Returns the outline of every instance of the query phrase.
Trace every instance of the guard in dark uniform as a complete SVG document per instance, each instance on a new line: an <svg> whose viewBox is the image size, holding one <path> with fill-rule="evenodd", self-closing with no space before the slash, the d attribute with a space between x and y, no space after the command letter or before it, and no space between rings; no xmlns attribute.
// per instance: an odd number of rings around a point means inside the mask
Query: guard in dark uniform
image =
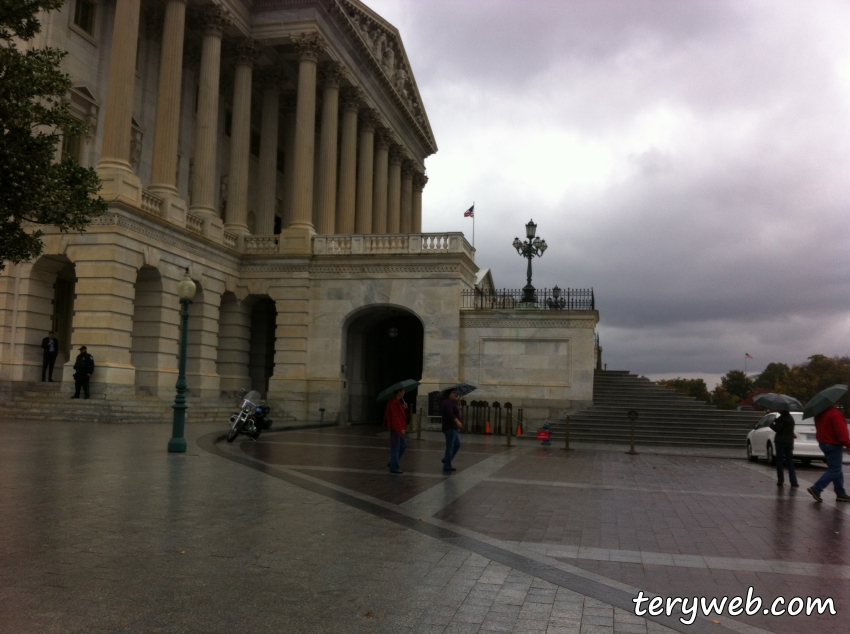
<svg viewBox="0 0 850 634"><path fill-rule="evenodd" d="M93 356L87 353L86 345L79 348L80 353L77 357L74 366L75 394L70 398L80 398L81 387L87 400L90 398L90 388L89 384L90 378L94 371L95 366Z"/></svg>

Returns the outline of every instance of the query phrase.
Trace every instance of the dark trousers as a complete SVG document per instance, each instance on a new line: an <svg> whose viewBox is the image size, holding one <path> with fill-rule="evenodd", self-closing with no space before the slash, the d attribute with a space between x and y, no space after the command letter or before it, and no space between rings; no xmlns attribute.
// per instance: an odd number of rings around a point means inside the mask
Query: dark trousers
<svg viewBox="0 0 850 634"><path fill-rule="evenodd" d="M46 379L46 375L52 382L52 376L56 359L58 354L48 354L43 356L42 381L43 383Z"/></svg>
<svg viewBox="0 0 850 634"><path fill-rule="evenodd" d="M81 389L81 387L87 400L90 396L90 386L89 388L90 376L88 375L74 375L75 383L75 392L74 396L79 398Z"/></svg>
<svg viewBox="0 0 850 634"><path fill-rule="evenodd" d="M790 483L793 485L798 485L793 460L793 443L775 442L777 479L779 484L784 484L784 479L783 466L787 467Z"/></svg>
<svg viewBox="0 0 850 634"><path fill-rule="evenodd" d="M457 429L443 430L446 440L446 451L443 460L444 470L452 469L452 461L458 452L461 446L461 442L459 437L459 433Z"/></svg>
<svg viewBox="0 0 850 634"><path fill-rule="evenodd" d="M396 433L395 431L391 431L391 447L390 470L395 472L400 470L399 463L407 447L406 435Z"/></svg>
<svg viewBox="0 0 850 634"><path fill-rule="evenodd" d="M833 444L819 443L819 446L825 456L827 464L827 470L813 486L816 491L820 492L826 489L828 485L832 482L837 495L847 495L844 487L843 464L843 459L844 449L842 445Z"/></svg>

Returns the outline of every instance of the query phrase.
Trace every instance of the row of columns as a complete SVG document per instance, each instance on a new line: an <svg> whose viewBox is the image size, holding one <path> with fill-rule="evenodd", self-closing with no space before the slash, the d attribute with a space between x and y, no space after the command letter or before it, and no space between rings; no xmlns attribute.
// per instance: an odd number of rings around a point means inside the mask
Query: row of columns
<svg viewBox="0 0 850 634"><path fill-rule="evenodd" d="M310 33L292 37L299 61L297 94L293 107L285 108L283 227L306 233L408 233L421 231L421 193L428 178L418 170L373 109L367 107L358 88L339 91L345 70L335 62L322 69L323 94L318 156L316 150L315 124L319 58L325 46L318 33ZM202 10L203 37L200 63L191 212L204 218L205 225L218 223L215 201L222 35L231 22L229 13L219 5L206 5ZM179 205L176 180L186 0L166 0L150 190L170 203ZM129 160L134 84L123 79L133 75L139 24L140 0L124 0L116 5L100 171L123 172L125 180L134 178ZM247 234L253 64L258 52L257 43L243 38L234 45L236 61L231 132L229 185L226 228L233 233ZM281 79L272 68L264 74L256 233L266 235L273 233L277 188L277 166ZM342 107L342 126L338 129L340 102Z"/></svg>

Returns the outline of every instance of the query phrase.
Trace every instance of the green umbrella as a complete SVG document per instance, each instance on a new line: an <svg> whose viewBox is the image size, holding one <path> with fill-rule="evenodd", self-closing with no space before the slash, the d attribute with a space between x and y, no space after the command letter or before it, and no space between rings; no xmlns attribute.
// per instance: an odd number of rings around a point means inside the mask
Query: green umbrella
<svg viewBox="0 0 850 634"><path fill-rule="evenodd" d="M843 384L836 384L818 393L807 403L803 413L803 419L812 418L818 415L837 402L848 390L848 386Z"/></svg>
<svg viewBox="0 0 850 634"><path fill-rule="evenodd" d="M411 391L420 385L419 381L408 379L394 384L380 393L377 398L377 402L387 401L397 392L402 389L404 389L406 393Z"/></svg>
<svg viewBox="0 0 850 634"><path fill-rule="evenodd" d="M767 408L782 411L801 411L803 407L799 400L783 394L769 393L758 395L752 400L757 404Z"/></svg>

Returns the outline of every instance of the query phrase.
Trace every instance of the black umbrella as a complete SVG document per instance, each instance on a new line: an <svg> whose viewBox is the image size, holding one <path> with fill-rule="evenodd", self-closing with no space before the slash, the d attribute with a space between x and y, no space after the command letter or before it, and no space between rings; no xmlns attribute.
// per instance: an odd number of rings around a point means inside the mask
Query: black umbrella
<svg viewBox="0 0 850 634"><path fill-rule="evenodd" d="M442 395L446 398L451 391L456 391L459 399L474 391L478 388L470 384L464 383L460 383L447 388L442 391Z"/></svg>

